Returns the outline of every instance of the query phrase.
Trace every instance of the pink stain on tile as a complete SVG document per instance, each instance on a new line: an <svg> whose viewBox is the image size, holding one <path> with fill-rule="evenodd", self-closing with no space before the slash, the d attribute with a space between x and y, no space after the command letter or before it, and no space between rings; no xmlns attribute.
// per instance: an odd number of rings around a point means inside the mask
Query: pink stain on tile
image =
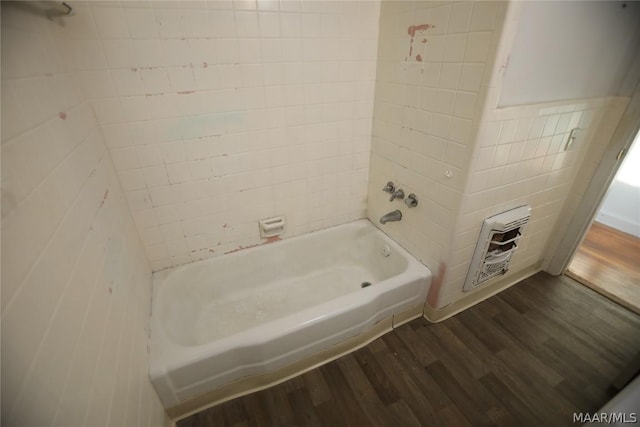
<svg viewBox="0 0 640 427"><path fill-rule="evenodd" d="M425 31L431 28L434 28L435 26L428 24L421 24L419 25L412 25L408 27L407 33L411 36L409 46L409 58L412 57L413 51L413 44L416 32L420 32ZM422 39L422 43L426 43L426 38Z"/></svg>
<svg viewBox="0 0 640 427"><path fill-rule="evenodd" d="M418 62L422 62L422 58L420 54L419 53L416 57L416 61Z"/></svg>
<svg viewBox="0 0 640 427"><path fill-rule="evenodd" d="M132 67L131 70L133 72L141 71L146 70L154 70L160 68L156 66L149 66L147 67Z"/></svg>
<svg viewBox="0 0 640 427"><path fill-rule="evenodd" d="M432 307L436 307L440 290L445 274L447 270L447 265L442 260L439 265L437 274L432 279L431 285L427 299L428 304L432 306Z"/></svg>
<svg viewBox="0 0 640 427"><path fill-rule="evenodd" d="M414 37L416 32L419 31L425 31L429 29L435 27L430 24L422 24L418 25L413 25L409 27L408 28L408 34Z"/></svg>
<svg viewBox="0 0 640 427"><path fill-rule="evenodd" d="M207 62L203 62L202 64L202 68L208 68L208 64Z"/></svg>
<svg viewBox="0 0 640 427"><path fill-rule="evenodd" d="M59 118L63 120L66 120L67 116L68 115L64 112L59 112L58 115Z"/></svg>
<svg viewBox="0 0 640 427"><path fill-rule="evenodd" d="M225 254L229 254L234 253L239 251L256 247L276 242L282 240L279 236L268 237L264 242L252 245L247 246L245 247L241 245L237 248L230 251L223 253Z"/></svg>
<svg viewBox="0 0 640 427"><path fill-rule="evenodd" d="M226 255L235 253L244 249L255 248L255 247L260 245L260 243L258 243L254 245L244 246L241 245L236 248L224 253Z"/></svg>

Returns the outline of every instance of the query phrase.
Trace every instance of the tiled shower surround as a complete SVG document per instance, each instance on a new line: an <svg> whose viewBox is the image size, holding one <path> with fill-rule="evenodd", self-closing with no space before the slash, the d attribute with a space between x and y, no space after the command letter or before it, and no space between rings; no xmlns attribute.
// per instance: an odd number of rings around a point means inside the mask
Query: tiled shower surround
<svg viewBox="0 0 640 427"><path fill-rule="evenodd" d="M222 254L261 243L257 220L284 214L287 224L285 238L365 217L374 87L379 4L375 2L223 1L218 2L164 2L104 4L79 11L74 20L69 61L80 70L78 75L92 101L152 267L156 270Z"/></svg>
<svg viewBox="0 0 640 427"><path fill-rule="evenodd" d="M497 108L501 82L517 23L506 19L515 2L426 2L221 0L217 1L172 1L73 2L75 16L50 18L44 11L56 2L2 2L2 424L103 425L163 425L165 416L148 379L147 345L152 272L263 243L256 221L273 216L286 216L286 238L366 217L427 265L438 279L429 303L434 310L476 295L461 290L483 218L525 203L532 205L532 216L505 280L545 266L554 251L558 236L571 218L629 98L614 97ZM414 209L381 191L388 180L419 199ZM402 209L403 221L379 225L380 216L395 209ZM562 150L571 128L583 129L571 151Z"/></svg>

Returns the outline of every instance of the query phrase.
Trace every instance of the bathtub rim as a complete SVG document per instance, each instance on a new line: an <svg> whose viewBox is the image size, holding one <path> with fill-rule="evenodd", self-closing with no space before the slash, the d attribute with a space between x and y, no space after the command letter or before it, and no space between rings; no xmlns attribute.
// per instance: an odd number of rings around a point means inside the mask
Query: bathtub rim
<svg viewBox="0 0 640 427"><path fill-rule="evenodd" d="M270 250L297 239L309 239L315 236L329 233L340 227L371 228L378 234L389 244L401 253L406 253L410 255L407 260L409 262L413 260L418 261L409 252L373 223L367 218L363 218L348 222L290 237L270 242L266 241L253 246L249 246L245 248L217 256L159 270L152 273L153 283L153 295L155 300L159 287L156 282L164 283L169 276L180 273L196 264L210 264L218 262L222 259L229 259L242 257L249 253L258 253L262 251ZM419 262L420 265L424 265Z"/></svg>

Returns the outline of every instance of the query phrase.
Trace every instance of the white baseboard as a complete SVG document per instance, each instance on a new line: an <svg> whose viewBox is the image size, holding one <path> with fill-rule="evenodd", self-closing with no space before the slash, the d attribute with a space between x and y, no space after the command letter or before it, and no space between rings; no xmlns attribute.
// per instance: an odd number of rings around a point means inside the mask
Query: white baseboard
<svg viewBox="0 0 640 427"><path fill-rule="evenodd" d="M631 221L629 219L621 217L612 213L601 210L596 217L595 221L616 229L625 233L633 235L640 238L640 223Z"/></svg>

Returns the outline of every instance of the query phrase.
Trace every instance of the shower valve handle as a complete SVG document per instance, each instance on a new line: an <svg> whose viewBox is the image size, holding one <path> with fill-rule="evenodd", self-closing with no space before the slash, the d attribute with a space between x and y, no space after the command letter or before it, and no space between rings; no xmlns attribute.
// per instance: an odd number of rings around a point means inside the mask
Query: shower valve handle
<svg viewBox="0 0 640 427"><path fill-rule="evenodd" d="M391 181L389 181L383 189L383 191L388 193L393 194L395 191L395 184Z"/></svg>
<svg viewBox="0 0 640 427"><path fill-rule="evenodd" d="M417 206L418 202L417 198L415 194L411 193L412 194L409 194L405 200L404 199L406 205L410 208L412 208Z"/></svg>

